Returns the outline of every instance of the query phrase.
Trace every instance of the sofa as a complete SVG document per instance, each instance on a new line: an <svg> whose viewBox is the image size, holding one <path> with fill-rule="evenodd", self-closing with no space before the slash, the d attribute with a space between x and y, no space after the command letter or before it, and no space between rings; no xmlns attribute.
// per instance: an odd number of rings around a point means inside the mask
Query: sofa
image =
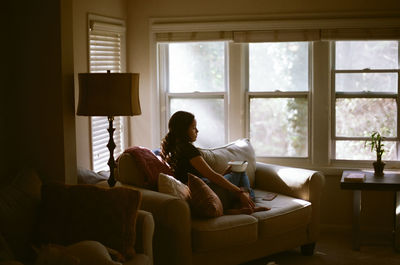
<svg viewBox="0 0 400 265"><path fill-rule="evenodd" d="M153 264L152 253L152 243L154 228L154 221L151 213L140 210L141 194L130 189L115 189L103 188L92 185L84 185L44 184L34 170L28 169L20 172L1 185L0 190L0 264L56 264L60 265L69 264L110 264L149 265ZM129 259L124 257L112 246L107 246L107 241L118 247L129 250ZM103 220L94 220L96 216L104 216ZM122 212L121 216L112 215L119 211ZM68 240L69 244L61 244L62 240ZM119 261L111 260L113 254ZM102 211L102 215L96 213ZM126 235L125 238L119 235ZM79 194L79 198L75 195Z"/></svg>
<svg viewBox="0 0 400 265"><path fill-rule="evenodd" d="M185 265L196 264L239 264L293 248L299 247L304 255L312 255L319 236L320 198L324 182L324 175L320 172L304 169L261 163L256 161L254 149L248 139L241 139L223 146L210 149L200 149L202 156L214 170L221 173L225 168L228 161L248 161L246 172L256 195L256 205L270 208L270 210L250 214L224 215L213 218L200 218L193 215L190 201L160 192L156 189L146 186L146 175L137 158L130 153L126 152L119 157L116 172L117 186L127 187L138 190L142 193L142 209L152 213L155 223L155 231L153 243L154 263L158 265L167 264Z"/></svg>

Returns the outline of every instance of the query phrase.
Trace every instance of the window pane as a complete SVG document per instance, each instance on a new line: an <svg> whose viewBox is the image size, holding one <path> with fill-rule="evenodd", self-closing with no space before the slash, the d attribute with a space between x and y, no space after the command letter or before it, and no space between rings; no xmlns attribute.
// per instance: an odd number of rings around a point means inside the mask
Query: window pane
<svg viewBox="0 0 400 265"><path fill-rule="evenodd" d="M273 156L277 157L281 156L304 157L308 157L308 108L307 99L303 98L250 98L250 137L257 156Z"/></svg>
<svg viewBox="0 0 400 265"><path fill-rule="evenodd" d="M286 42L284 43L253 43L249 44L249 91L274 91L278 90L283 91L308 91L308 42Z"/></svg>
<svg viewBox="0 0 400 265"><path fill-rule="evenodd" d="M342 159L353 160L351 159L360 160L376 160L376 155L375 151L371 151L370 147L365 145L365 141L336 141L336 159ZM397 155L397 150L396 143L392 141L384 141L384 147L385 151L382 157L383 160L396 160Z"/></svg>
<svg viewBox="0 0 400 265"><path fill-rule="evenodd" d="M197 139L195 143L196 146L206 148L220 146L225 144L225 134L224 99L197 99L189 98L185 99L177 98L170 99L170 111L171 115L177 111L181 110L188 111L194 114L197 121L197 127L199 131Z"/></svg>
<svg viewBox="0 0 400 265"><path fill-rule="evenodd" d="M169 49L169 91L175 93L184 92L184 93L197 91L202 92L220 92L225 90L225 42L200 42L198 43L172 43L168 45Z"/></svg>
<svg viewBox="0 0 400 265"><path fill-rule="evenodd" d="M343 92L386 92L397 93L397 83L398 75L395 73L337 73L336 76L336 91Z"/></svg>
<svg viewBox="0 0 400 265"><path fill-rule="evenodd" d="M336 69L345 69L349 70L370 68L371 69L398 69L398 41L338 41L336 44Z"/></svg>
<svg viewBox="0 0 400 265"><path fill-rule="evenodd" d="M362 137L369 136L372 131L379 131L385 136L397 136L397 107L395 99L369 98L338 98L336 101L336 136L353 137Z"/></svg>

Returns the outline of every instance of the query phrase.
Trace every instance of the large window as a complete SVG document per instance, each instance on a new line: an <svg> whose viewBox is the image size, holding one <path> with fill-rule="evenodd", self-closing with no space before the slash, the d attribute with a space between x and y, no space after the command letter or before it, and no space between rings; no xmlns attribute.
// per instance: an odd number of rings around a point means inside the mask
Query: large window
<svg viewBox="0 0 400 265"><path fill-rule="evenodd" d="M124 22L120 20L107 18L94 15L89 15L89 71L92 73L105 73L108 69L112 72L125 72L124 59L125 54L124 49ZM106 145L109 139L108 126L108 121L107 117L90 117L91 129L91 138L92 166L94 171L109 170L107 163L109 158L109 151ZM124 131L125 122L123 117L114 117L113 125L115 129L114 134L114 141L116 145L113 156L117 157L124 150L126 143Z"/></svg>
<svg viewBox="0 0 400 265"><path fill-rule="evenodd" d="M309 42L282 42L280 43L252 43L248 44L249 56L248 70L249 122L249 135L258 156L279 157L308 157L308 102L310 66L309 59Z"/></svg>
<svg viewBox="0 0 400 265"><path fill-rule="evenodd" d="M226 90L226 42L194 42L188 43L173 43L160 45L160 50L165 61L161 64L165 66L164 73L165 98L166 102L168 119L174 113L179 110L184 110L193 113L196 117L199 134L196 144L201 147L212 147L224 144L226 140L225 112Z"/></svg>
<svg viewBox="0 0 400 265"><path fill-rule="evenodd" d="M162 134L166 132L168 119L176 110L188 110L196 115L200 131L197 145L203 147L215 147L243 137L250 138L259 161L297 166L323 167L370 167L370 160L375 160L375 154L365 144L373 131L379 131L385 138L385 152L383 159L388 162L387 168L393 168L399 165L399 101L399 63L400 53L398 40L354 41L335 41L354 33L351 31L328 31L323 34L327 39L321 40L320 34L309 36L304 32L281 31L269 32L241 33L231 41L203 41L182 42L181 38L200 37L194 34L159 36L159 45L159 82L161 94ZM369 37L360 31L357 36L361 39Z"/></svg>
<svg viewBox="0 0 400 265"><path fill-rule="evenodd" d="M334 101L334 126L335 159L370 160L375 160L374 153L365 147L365 142L373 131L379 131L386 139L383 160L398 160L398 139L399 81L399 41L339 41L334 44L334 64L332 78L335 90Z"/></svg>

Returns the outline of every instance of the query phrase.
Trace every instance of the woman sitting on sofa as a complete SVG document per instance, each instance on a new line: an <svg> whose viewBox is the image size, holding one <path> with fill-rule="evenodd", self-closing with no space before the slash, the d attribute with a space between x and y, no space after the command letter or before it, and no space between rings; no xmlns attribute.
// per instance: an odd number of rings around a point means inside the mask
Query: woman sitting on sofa
<svg viewBox="0 0 400 265"><path fill-rule="evenodd" d="M223 175L214 171L201 156L200 152L192 143L196 141L198 132L197 127L197 123L194 115L188 112L182 111L178 111L173 114L169 121L168 126L169 130L161 144L161 157L173 168L176 178L186 184L188 180L188 173L198 176L210 186L220 199L223 205L225 213L230 214L239 214L241 213L250 214L256 211L267 210L263 207L256 207L254 201L254 193L250 186L249 180L245 172L232 172L229 165Z"/></svg>

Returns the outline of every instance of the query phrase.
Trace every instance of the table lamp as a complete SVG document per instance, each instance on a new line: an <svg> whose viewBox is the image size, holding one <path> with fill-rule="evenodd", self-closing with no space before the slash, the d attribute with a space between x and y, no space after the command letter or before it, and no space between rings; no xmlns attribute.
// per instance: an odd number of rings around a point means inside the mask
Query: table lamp
<svg viewBox="0 0 400 265"><path fill-rule="evenodd" d="M78 104L77 115L86 116L107 116L109 124L108 133L109 131L109 140L107 146L109 150L110 156L108 163L110 170L110 175L108 181L109 186L113 187L116 181L114 175L115 162L113 153L116 146L114 142L113 135L115 128L113 128L113 121L115 116L127 116L140 115L141 111L139 97L139 74L135 73L111 73L109 71L106 73L79 73L79 100Z"/></svg>

